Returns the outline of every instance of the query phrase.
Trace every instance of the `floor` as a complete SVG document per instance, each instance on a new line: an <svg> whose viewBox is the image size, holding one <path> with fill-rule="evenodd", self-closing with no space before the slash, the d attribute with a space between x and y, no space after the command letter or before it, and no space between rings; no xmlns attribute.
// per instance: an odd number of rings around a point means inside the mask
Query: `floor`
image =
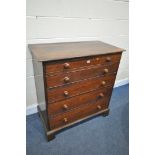
<svg viewBox="0 0 155 155"><path fill-rule="evenodd" d="M27 145L26 147L27 151L27 155L129 155L129 130L128 132L129 125L129 116L128 118L129 112L129 85L125 85L114 89L111 100L110 105L110 115L106 117L100 116L94 118L84 123L82 123L69 129L59 133L53 141L47 142L44 133L43 127L41 122L37 114L32 114L34 115L27 116L26 120L27 128L26 126L27 140Z"/></svg>

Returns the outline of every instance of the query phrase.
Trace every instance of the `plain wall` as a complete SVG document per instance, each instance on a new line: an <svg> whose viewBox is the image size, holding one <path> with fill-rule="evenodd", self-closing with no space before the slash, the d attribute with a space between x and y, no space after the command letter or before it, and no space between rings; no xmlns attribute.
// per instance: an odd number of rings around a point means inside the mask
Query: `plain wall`
<svg viewBox="0 0 155 155"><path fill-rule="evenodd" d="M64 42L73 41L79 41L98 40L109 43L127 50L124 52L122 58L117 77L117 82L128 78L128 24L128 14L129 2L126 0L27 0L27 15L26 20L27 26L27 44L32 43ZM26 70L27 72L26 76L27 84L27 92L26 96L27 100L27 107L33 105L37 104L36 90L34 80L34 73L33 71L32 58L29 50L27 46L26 51L26 62L27 66Z"/></svg>

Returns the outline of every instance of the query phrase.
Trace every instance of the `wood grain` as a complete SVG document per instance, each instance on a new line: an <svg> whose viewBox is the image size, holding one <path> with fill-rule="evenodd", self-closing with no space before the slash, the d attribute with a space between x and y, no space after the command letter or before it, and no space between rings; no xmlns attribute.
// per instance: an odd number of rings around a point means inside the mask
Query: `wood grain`
<svg viewBox="0 0 155 155"><path fill-rule="evenodd" d="M99 55L113 53L118 53L124 51L124 49L119 48L115 46L99 41L85 41L81 42L76 42L58 43L39 44L29 44L28 46L31 52L32 52L32 56L33 58L38 60L39 61L43 61L60 60L65 59L82 57Z"/></svg>
<svg viewBox="0 0 155 155"><path fill-rule="evenodd" d="M72 110L74 108L76 108L82 105L90 103L94 103L99 100L102 101L108 100L112 90L112 87L109 87L105 88L89 92L90 93L86 93L82 95L76 96L72 98L67 99L62 101L53 103L54 104L49 104L48 107L48 114L49 116L54 115L61 113L62 113Z"/></svg>
<svg viewBox="0 0 155 155"><path fill-rule="evenodd" d="M41 104L39 104L38 108L40 112L40 115L45 125L46 134L49 140L53 139L55 132L59 131L76 123L96 115L103 113L108 115L109 109L109 104L117 72L123 49L107 44L97 41L90 41L86 42L59 43L43 44L29 45L30 50L31 48L33 58L36 61L34 69L37 73L39 68L41 72L41 80L35 80L38 87L37 96Z"/></svg>
<svg viewBox="0 0 155 155"><path fill-rule="evenodd" d="M78 81L85 79L92 78L98 76L106 75L112 73L116 73L119 65L119 63L115 63L115 64L104 66L100 65L96 66L89 67L91 68L77 70L70 72L64 73L60 73L56 75L52 76L46 76L47 88L50 88L58 86L64 85Z"/></svg>
<svg viewBox="0 0 155 155"><path fill-rule="evenodd" d="M66 85L62 87L59 87L51 89L47 92L48 99L48 103L51 103L62 100L78 95L84 93L94 90L102 88L109 86L113 86L115 79L115 75L107 75L109 76L105 76L97 77L93 78L84 80L74 83ZM67 91L69 95L67 96L64 95L64 92ZM105 84L103 86L102 83L104 80Z"/></svg>
<svg viewBox="0 0 155 155"><path fill-rule="evenodd" d="M83 105L82 107L74 109L71 111L64 113L60 115L55 116L57 117L53 117L48 121L50 121L50 125L51 129L54 129L65 125L69 123L71 123L77 120L92 114L98 112L107 108L107 101L105 100L99 100L94 103ZM63 120L66 119L67 121ZM101 108L98 108L99 107Z"/></svg>
<svg viewBox="0 0 155 155"><path fill-rule="evenodd" d="M115 54L108 54L96 56L92 56L81 58L70 59L58 61L54 61L46 62L45 65L45 70L48 75L52 74L52 75L57 73L58 72L64 73L70 71L77 69L90 67L91 66L95 65L95 66L100 64L103 65L110 65L111 63L115 63L120 61L121 55L121 53L117 53ZM65 67L65 64L69 64L68 68ZM112 59L109 61L107 61L108 58Z"/></svg>

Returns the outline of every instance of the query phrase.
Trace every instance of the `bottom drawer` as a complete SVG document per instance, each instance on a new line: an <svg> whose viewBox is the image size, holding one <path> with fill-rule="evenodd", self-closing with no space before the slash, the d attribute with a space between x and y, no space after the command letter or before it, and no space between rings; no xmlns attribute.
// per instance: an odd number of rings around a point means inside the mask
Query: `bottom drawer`
<svg viewBox="0 0 155 155"><path fill-rule="evenodd" d="M73 123L73 122L88 116L92 114L96 113L107 108L108 108L108 103L107 99L106 101L101 100L103 101L98 101L94 103L90 104L87 104L79 108L74 109L70 111L56 116L50 119L50 127L51 129L55 129L61 127L62 127L68 124Z"/></svg>

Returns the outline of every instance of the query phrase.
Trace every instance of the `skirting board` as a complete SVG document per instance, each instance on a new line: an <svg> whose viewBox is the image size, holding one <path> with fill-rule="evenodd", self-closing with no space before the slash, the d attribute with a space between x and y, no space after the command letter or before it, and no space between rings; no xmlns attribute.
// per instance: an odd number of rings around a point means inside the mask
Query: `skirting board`
<svg viewBox="0 0 155 155"><path fill-rule="evenodd" d="M37 103L30 106L29 105L26 109L26 114L27 116L38 112L37 108L37 104Z"/></svg>
<svg viewBox="0 0 155 155"><path fill-rule="evenodd" d="M114 85L114 88L119 87L124 85L129 84L129 79L128 78L121 80L117 80Z"/></svg>
<svg viewBox="0 0 155 155"><path fill-rule="evenodd" d="M27 116L38 112L37 109L37 104L33 104L33 105L27 107L26 110L26 114ZM115 82L114 88L119 87L125 85L129 83L129 79L127 78L128 79L119 80Z"/></svg>

